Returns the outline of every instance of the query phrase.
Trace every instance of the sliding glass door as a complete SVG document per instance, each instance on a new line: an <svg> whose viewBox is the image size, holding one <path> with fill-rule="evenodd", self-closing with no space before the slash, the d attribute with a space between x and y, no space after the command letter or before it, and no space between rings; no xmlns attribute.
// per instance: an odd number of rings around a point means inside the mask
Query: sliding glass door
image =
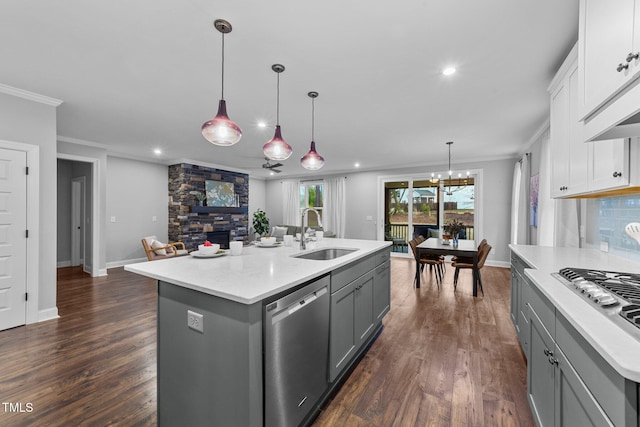
<svg viewBox="0 0 640 427"><path fill-rule="evenodd" d="M475 236L477 213L476 205L477 179L472 175L462 178L449 179L418 177L392 177L380 179L383 194L381 212L384 219L384 225L383 229L384 239L392 242L392 252L409 254L408 242L419 234L427 238L440 236L444 224L453 219L459 220L466 227L460 237L473 240Z"/></svg>

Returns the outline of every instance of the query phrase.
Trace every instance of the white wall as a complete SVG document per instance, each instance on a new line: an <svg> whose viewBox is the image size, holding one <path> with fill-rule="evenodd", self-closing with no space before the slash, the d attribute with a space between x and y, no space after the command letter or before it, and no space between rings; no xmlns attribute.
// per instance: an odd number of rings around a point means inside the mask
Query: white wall
<svg viewBox="0 0 640 427"><path fill-rule="evenodd" d="M164 165L108 156L107 160L106 235L106 262L108 268L123 265L130 262L147 260L140 240L146 236L154 235L162 242L168 242L168 166ZM115 222L110 221L115 217Z"/></svg>
<svg viewBox="0 0 640 427"><path fill-rule="evenodd" d="M482 236L475 236L479 239L486 238L494 248L488 259L490 263L507 266L510 259L509 248L511 200L513 169L516 159L504 159L493 161L453 165L455 169L481 169L483 174L482 214L483 222L479 228L484 231ZM419 168L396 169L380 171L369 171L339 175L346 176L347 213L346 226L346 238L373 240L377 238L377 227L382 224L383 218L378 218L378 177L399 175L424 174L428 171L446 171L449 165L431 166ZM282 196L280 179L266 182L267 207L266 212L271 221L275 223L282 223ZM317 176L319 180L331 176ZM366 220L369 215L374 220Z"/></svg>
<svg viewBox="0 0 640 427"><path fill-rule="evenodd" d="M38 246L39 265L28 268L38 268L38 291L37 300L38 320L45 320L57 316L56 299L56 211L52 208L56 203L56 108L50 105L25 99L11 95L0 93L0 139L39 147L39 205L40 205Z"/></svg>
<svg viewBox="0 0 640 427"><path fill-rule="evenodd" d="M253 214L257 209L267 210L266 188L266 184L265 180L257 178L251 177L249 179L249 205L248 212L249 228L252 228L252 224Z"/></svg>

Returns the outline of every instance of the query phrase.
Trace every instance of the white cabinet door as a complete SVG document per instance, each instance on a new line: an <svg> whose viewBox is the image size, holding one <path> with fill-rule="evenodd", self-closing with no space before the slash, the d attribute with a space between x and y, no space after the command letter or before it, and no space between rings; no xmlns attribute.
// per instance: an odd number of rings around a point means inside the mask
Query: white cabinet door
<svg viewBox="0 0 640 427"><path fill-rule="evenodd" d="M591 146L590 155L590 191L599 191L613 189L629 185L630 168L629 167L629 139L616 139L618 140L597 141L584 144Z"/></svg>
<svg viewBox="0 0 640 427"><path fill-rule="evenodd" d="M621 87L625 85L640 68L637 63L627 63L626 58L629 53L633 51L634 27L634 10L635 0L581 0L580 7L580 60L583 73L582 87L584 94L581 117L587 116L618 92ZM626 69L617 70L619 64L628 65Z"/></svg>
<svg viewBox="0 0 640 427"><path fill-rule="evenodd" d="M564 85L560 85L551 95L550 118L550 130L551 156L552 160L551 167L551 193L552 197L561 197L565 196L569 185L569 110L569 88Z"/></svg>

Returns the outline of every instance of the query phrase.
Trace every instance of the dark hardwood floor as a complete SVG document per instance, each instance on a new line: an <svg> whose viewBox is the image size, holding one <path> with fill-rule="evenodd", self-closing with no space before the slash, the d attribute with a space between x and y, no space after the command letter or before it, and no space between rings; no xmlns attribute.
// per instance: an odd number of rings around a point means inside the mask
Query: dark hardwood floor
<svg viewBox="0 0 640 427"><path fill-rule="evenodd" d="M534 424L526 399L526 368L509 315L509 269L487 267L483 269L484 297L472 298L470 272L462 271L457 293L452 289L453 269L448 268L442 288L438 290L432 275L425 271L421 290L412 287L414 264L412 260L392 258L392 309L385 319L385 329L339 391L315 421L314 426L529 426ZM59 319L0 332L0 422L0 426L104 426L108 425L137 426L156 425L156 281L125 272L122 268L110 269L108 277L92 279L77 269L65 268L58 271L58 297Z"/></svg>

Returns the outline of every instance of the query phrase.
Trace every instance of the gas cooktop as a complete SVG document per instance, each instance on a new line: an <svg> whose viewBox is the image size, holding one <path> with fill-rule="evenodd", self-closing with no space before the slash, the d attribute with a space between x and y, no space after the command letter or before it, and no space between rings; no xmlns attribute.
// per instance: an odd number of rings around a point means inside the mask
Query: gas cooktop
<svg viewBox="0 0 640 427"><path fill-rule="evenodd" d="M606 313L620 317L640 329L640 274L623 273L579 268L564 268L552 275L589 300Z"/></svg>

